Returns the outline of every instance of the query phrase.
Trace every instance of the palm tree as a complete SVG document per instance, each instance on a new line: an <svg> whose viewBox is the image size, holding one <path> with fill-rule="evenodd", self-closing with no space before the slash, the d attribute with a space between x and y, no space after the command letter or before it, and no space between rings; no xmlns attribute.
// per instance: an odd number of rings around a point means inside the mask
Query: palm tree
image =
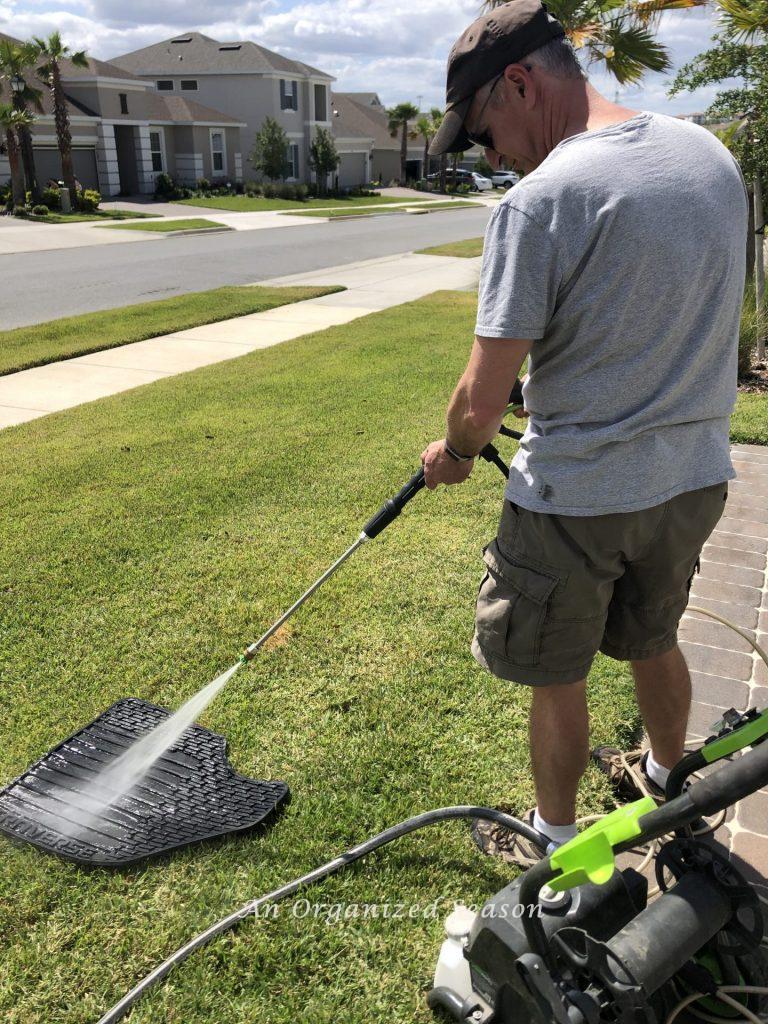
<svg viewBox="0 0 768 1024"><path fill-rule="evenodd" d="M654 39L656 21L662 12L675 9L705 6L708 0L548 0L547 9L564 27L566 35L576 50L583 47L588 55L588 63L602 62L619 84L637 84L646 71L667 71L671 66L668 50ZM500 5L503 0L486 0L483 6L487 11Z"/></svg>
<svg viewBox="0 0 768 1024"><path fill-rule="evenodd" d="M433 130L431 118L427 115L421 114L417 119L413 128L409 134L411 139L415 139L421 137L424 141L424 145L422 165L422 177L426 179L429 172L429 146Z"/></svg>
<svg viewBox="0 0 768 1024"><path fill-rule="evenodd" d="M33 117L29 112L16 110L11 103L0 103L0 128L5 134L5 143L10 167L13 207L18 208L25 206L26 197L25 182L17 133L21 127L27 127L33 122Z"/></svg>
<svg viewBox="0 0 768 1024"><path fill-rule="evenodd" d="M73 210L77 205L77 190L73 164L71 131L66 99L61 79L61 61L66 60L78 68L88 68L89 60L85 51L72 52L69 47L63 44L59 32L55 31L46 39L35 37L33 41L38 50L38 59L42 58L44 63L37 68L37 76L49 86L52 95L56 130L62 168L62 176L69 191Z"/></svg>
<svg viewBox="0 0 768 1024"><path fill-rule="evenodd" d="M28 112L28 104L32 104L38 112L42 114L41 92L28 84L24 75L36 63L38 54L37 47L31 43L17 43L8 38L0 38L0 90L4 84L11 93L13 108L22 113ZM29 125L22 122L17 129L27 189L31 192L32 202L37 204L41 199L41 193L36 175L32 140ZM14 88L17 82L23 83L21 89Z"/></svg>
<svg viewBox="0 0 768 1024"><path fill-rule="evenodd" d="M401 135L401 150L400 154L401 170L400 182L404 185L406 181L407 144L408 140L408 122L418 116L419 111L412 103L404 102L387 111L388 117L388 129L391 137L396 137L399 131Z"/></svg>
<svg viewBox="0 0 768 1024"><path fill-rule="evenodd" d="M716 6L719 10L720 20L724 27L726 36L733 41L748 41L755 35L768 33L768 9L764 3L756 3L752 0L716 0Z"/></svg>
<svg viewBox="0 0 768 1024"><path fill-rule="evenodd" d="M447 164L447 154L443 153L439 158L439 172L440 176L439 183L439 190L444 193L446 190ZM437 133L442 124L444 113L438 108L433 108L430 112L430 116L432 123L432 127L433 135Z"/></svg>

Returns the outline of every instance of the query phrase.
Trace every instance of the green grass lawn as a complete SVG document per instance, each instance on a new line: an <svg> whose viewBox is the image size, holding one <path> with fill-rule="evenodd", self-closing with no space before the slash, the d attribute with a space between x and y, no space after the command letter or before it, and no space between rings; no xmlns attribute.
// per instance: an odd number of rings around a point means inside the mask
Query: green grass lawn
<svg viewBox="0 0 768 1024"><path fill-rule="evenodd" d="M439 293L424 300L3 431L0 437L2 640L0 645L1 783L118 699L132 694L174 708L234 659L354 540L370 514L414 472L425 443L441 435L445 405L469 353L476 298L471 293ZM481 547L496 533L503 483L497 469L482 463L464 486L420 493L390 529L356 555L209 708L202 722L228 737L233 767L247 775L287 780L294 798L268 833L200 847L158 862L117 872L89 871L1 840L0 927L4 945L0 1015L5 1024L90 1024L161 958L220 916L412 813L446 803L505 803L522 812L534 798L527 754L527 691L484 674L469 653L475 596L482 574ZM368 1024L426 1024L434 1019L424 1002L443 935L442 919L455 901L479 902L513 877L511 868L477 853L465 826L453 822L408 838L309 891L310 902L437 904L437 916L343 920L335 925L287 907L275 921L253 920L196 954L132 1012L131 1024L208 1024L212 1021L329 1024L340 1018ZM589 686L594 742L626 741L637 721L626 667L599 656ZM581 788L580 812L604 807L604 781L591 768Z"/></svg>
<svg viewBox="0 0 768 1024"><path fill-rule="evenodd" d="M342 290L335 286L273 288L255 286L228 286L222 288L70 317L0 332L0 375L137 341L152 337L269 309L278 306Z"/></svg>
<svg viewBox="0 0 768 1024"><path fill-rule="evenodd" d="M147 224L138 225L134 224L121 224L99 225L105 229L150 231L168 233L197 229L223 228L227 226L204 218L189 218L173 220L162 220Z"/></svg>
<svg viewBox="0 0 768 1024"><path fill-rule="evenodd" d="M446 256L470 258L482 255L483 245L483 237L468 239L427 248L418 251L419 254L424 254L440 256Z"/></svg>
<svg viewBox="0 0 768 1024"><path fill-rule="evenodd" d="M416 209L421 213L427 214L436 209L478 207L477 203L454 201L434 202L422 204L418 203L404 207L382 210L374 208L370 209L340 210L324 210L290 211L290 215L309 217L324 217L330 219L340 219L365 216L377 216L405 214L410 210Z"/></svg>
<svg viewBox="0 0 768 1024"><path fill-rule="evenodd" d="M737 401L737 405L731 419L731 439L735 442L768 445L768 393L740 393Z"/></svg>
<svg viewBox="0 0 768 1024"><path fill-rule="evenodd" d="M50 212L46 217L31 216L24 218L43 223L73 223L103 220L150 219L163 216L159 214L115 209L113 210L98 210L91 213L76 213L64 214L54 211Z"/></svg>
<svg viewBox="0 0 768 1024"><path fill-rule="evenodd" d="M370 197L358 196L343 198L319 198L302 201L295 201L280 199L272 199L243 195L215 197L207 199L191 198L178 201L184 204L198 207L216 209L231 212L250 212L342 207L346 208L385 205L410 201L402 197L379 195ZM429 194L425 194L423 200L412 200L416 203L421 201L430 202Z"/></svg>

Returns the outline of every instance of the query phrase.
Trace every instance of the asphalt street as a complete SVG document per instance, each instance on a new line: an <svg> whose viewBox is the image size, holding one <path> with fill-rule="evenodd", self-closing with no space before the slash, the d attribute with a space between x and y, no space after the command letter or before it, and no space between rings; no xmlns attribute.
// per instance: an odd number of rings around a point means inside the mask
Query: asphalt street
<svg viewBox="0 0 768 1024"><path fill-rule="evenodd" d="M0 327L5 329L91 311L118 307L231 284L241 284L408 251L482 235L490 213L486 207L418 216L396 215L301 226L155 239L147 241L0 256Z"/></svg>

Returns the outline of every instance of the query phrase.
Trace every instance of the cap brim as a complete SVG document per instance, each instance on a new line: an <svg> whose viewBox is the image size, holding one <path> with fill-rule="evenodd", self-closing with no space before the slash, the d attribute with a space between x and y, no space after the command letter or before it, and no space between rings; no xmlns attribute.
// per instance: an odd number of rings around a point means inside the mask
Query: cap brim
<svg viewBox="0 0 768 1024"><path fill-rule="evenodd" d="M472 103L473 95L458 102L446 110L440 128L431 141L428 152L430 156L437 157L447 153L463 152L471 148L474 144L468 138L464 125L464 120Z"/></svg>

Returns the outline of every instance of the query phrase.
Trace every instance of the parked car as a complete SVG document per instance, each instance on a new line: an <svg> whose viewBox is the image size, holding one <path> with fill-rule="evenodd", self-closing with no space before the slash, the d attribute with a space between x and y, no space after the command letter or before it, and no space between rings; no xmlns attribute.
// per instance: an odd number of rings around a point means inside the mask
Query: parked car
<svg viewBox="0 0 768 1024"><path fill-rule="evenodd" d="M485 191L492 190L493 184L491 180L475 172L460 168L454 174L453 170L449 168L446 173L446 183L449 185L467 184L471 191ZM427 179L429 183L438 183L440 179L440 173L429 174Z"/></svg>
<svg viewBox="0 0 768 1024"><path fill-rule="evenodd" d="M501 170L493 173L492 180L493 187L502 187L506 190L510 188L520 180L519 176L516 172L508 170Z"/></svg>

